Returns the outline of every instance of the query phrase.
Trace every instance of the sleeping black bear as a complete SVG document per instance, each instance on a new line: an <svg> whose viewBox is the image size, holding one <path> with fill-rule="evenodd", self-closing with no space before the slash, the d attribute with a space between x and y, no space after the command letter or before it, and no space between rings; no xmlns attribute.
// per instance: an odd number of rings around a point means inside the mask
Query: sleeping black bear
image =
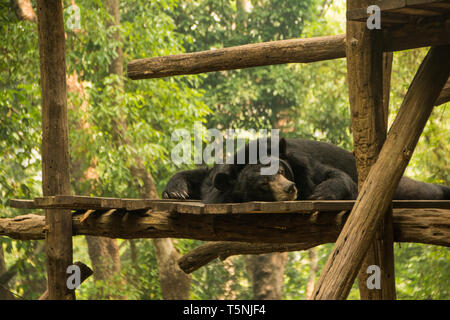
<svg viewBox="0 0 450 320"><path fill-rule="evenodd" d="M355 160L353 154L343 149L328 143L301 139L286 139L282 138L279 142L279 157L272 156L269 147L268 154L272 161L279 161L278 170L275 174L267 175L261 174L261 169L270 165L258 160L255 164L227 164L217 164L210 168L201 168L179 172L170 179L161 196L166 199L196 199L208 203L226 203L256 201L313 200L352 200L357 198L357 174ZM431 200L450 199L450 188L442 185L424 183L403 177L393 199L412 200ZM245 156L248 160L249 149L247 144L245 148Z"/></svg>

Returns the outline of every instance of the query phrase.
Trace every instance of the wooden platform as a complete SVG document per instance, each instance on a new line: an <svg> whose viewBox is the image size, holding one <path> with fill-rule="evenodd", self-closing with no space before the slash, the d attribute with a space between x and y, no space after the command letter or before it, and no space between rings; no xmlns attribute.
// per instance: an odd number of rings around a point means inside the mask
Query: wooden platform
<svg viewBox="0 0 450 320"><path fill-rule="evenodd" d="M372 3L379 6L381 10L381 22L382 28L398 25L411 24L416 24L422 20L427 19L444 19L450 15L450 0L376 0ZM367 12L367 8L361 8L347 11L347 20L352 21L357 21L366 22L369 15Z"/></svg>
<svg viewBox="0 0 450 320"><path fill-rule="evenodd" d="M258 202L215 204L205 204L198 201L188 200L181 201L173 200L134 199L76 196L53 196L49 197L35 198L34 200L14 199L8 204L12 207L26 209L51 209L62 208L75 211L86 210L110 210L131 211L142 210L163 211L194 214L222 214L245 213L255 213L259 212L272 213L303 212L308 213L317 211L326 212L346 211L351 210L355 202L350 200L324 201L292 201L270 202ZM450 209L450 200L437 201L433 200L417 200L413 201L397 200L393 200L393 208L421 208Z"/></svg>

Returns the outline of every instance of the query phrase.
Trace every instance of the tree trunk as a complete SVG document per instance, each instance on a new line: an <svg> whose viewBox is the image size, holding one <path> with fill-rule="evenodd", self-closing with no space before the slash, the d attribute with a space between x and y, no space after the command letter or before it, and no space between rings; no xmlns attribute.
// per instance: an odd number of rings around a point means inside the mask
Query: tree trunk
<svg viewBox="0 0 450 320"><path fill-rule="evenodd" d="M15 300L14 295L10 292L8 283L2 283L0 280L0 300ZM0 243L0 276L4 274L7 271L4 256L2 243Z"/></svg>
<svg viewBox="0 0 450 320"><path fill-rule="evenodd" d="M315 279L318 269L318 260L317 253L315 248L308 249L308 253L310 261L310 266L308 278L306 286L306 296L308 300L312 295L314 291Z"/></svg>
<svg viewBox="0 0 450 320"><path fill-rule="evenodd" d="M66 195L70 194L68 124L66 86L65 39L62 2L58 0L46 1L39 0L37 5L38 11L38 30L41 84L42 112L42 187L44 196L59 195ZM49 299L75 299L74 291L69 289L66 284L67 276L66 270L72 263L72 222L70 210L45 210L46 220L48 227L46 234L47 256L47 267Z"/></svg>
<svg viewBox="0 0 450 320"><path fill-rule="evenodd" d="M256 255L250 255L246 256L247 271L249 271L253 289L253 299L258 300L281 300L282 296L283 279L287 257L287 252L283 252L281 253L272 253Z"/></svg>
<svg viewBox="0 0 450 320"><path fill-rule="evenodd" d="M181 257L170 238L158 238L152 240L155 250L158 266L162 295L165 300L187 300L190 296L191 276L180 269L178 261ZM134 177L143 181L143 185L140 191L141 198L146 198L157 199L158 197L153 177L145 167L141 158L137 156L136 166L131 167L131 171Z"/></svg>
<svg viewBox="0 0 450 320"><path fill-rule="evenodd" d="M184 273L178 266L177 261L180 257L180 255L169 238L154 239L153 242L158 263L161 285L162 294L164 299L189 299L191 276ZM138 155L134 155L135 160L135 164L130 167L130 171L134 177L143 181L143 187L140 191L141 197L154 199L158 198L157 192L153 177L145 167L144 160ZM132 142L125 138L125 133L127 130L126 117L122 116L118 120L116 127L117 129L114 135L116 143L122 145L128 145ZM109 71L120 76L123 76L123 54L120 45L117 49L117 57L112 61ZM119 0L108 0L107 3L108 12L114 17L114 25L120 26ZM113 35L115 41L120 41L120 36L117 30ZM120 85L123 91L123 84L121 81Z"/></svg>
<svg viewBox="0 0 450 320"><path fill-rule="evenodd" d="M121 265L117 240L104 237L86 236L88 251L94 273L94 281L108 281L112 283L113 279L120 276ZM96 189L95 183L98 178L96 167L96 159L88 159L82 151L73 158L71 169L71 173L75 183L74 189L76 193L81 195L90 193ZM76 113L82 114L81 122L73 124L72 129L76 131L89 130L90 126L89 120L90 114L88 98L82 82L78 81L78 75L75 73L67 78L67 85L68 91L76 93L81 97L82 104L70 104L69 108L74 109ZM108 298L120 299L124 298L122 295L99 292L92 297L95 298ZM82 181L90 181L88 190L82 190L80 187ZM111 64L117 66L116 60L122 60L121 54ZM89 146L75 146L74 150L86 148ZM113 67L109 70L115 70Z"/></svg>

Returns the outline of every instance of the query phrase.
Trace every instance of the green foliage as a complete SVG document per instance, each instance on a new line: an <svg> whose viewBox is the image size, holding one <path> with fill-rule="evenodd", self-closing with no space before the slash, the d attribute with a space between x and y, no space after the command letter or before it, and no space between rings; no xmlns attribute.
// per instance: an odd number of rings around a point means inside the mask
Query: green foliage
<svg viewBox="0 0 450 320"><path fill-rule="evenodd" d="M450 250L441 247L421 244L402 243L401 247L395 246L395 266L396 286L398 299L420 300L437 299L450 299L450 294L449 290L450 286Z"/></svg>
<svg viewBox="0 0 450 320"><path fill-rule="evenodd" d="M225 47L242 44L299 37L309 37L344 33L345 2L335 0L330 8L322 8L326 1L268 0L250 1L250 10L242 10L235 1L219 0L170 0L156 1L134 0L121 2L121 43L111 39L116 28L110 27L111 18L102 1L78 0L77 4L81 10L81 32L66 31L67 73L78 77L83 90L68 90L71 164L72 188L75 192L100 196L138 197L138 186L130 171L138 155L152 174L159 192L173 173L185 167L175 167L170 160L171 134L177 128L192 128L196 120L211 128L280 128L283 135L328 141L352 150L345 59L307 64L291 64L213 73L200 76L180 76L163 79L131 81L109 73L110 62L116 58L116 48L121 45L124 55L124 66L132 59ZM40 110L39 65L36 24L17 21L8 1L0 1L0 200L0 217L20 214L5 205L10 198L32 198L41 195L40 150L41 119ZM399 299L448 299L450 257L446 249L436 246L403 244L395 249L397 290ZM135 240L137 260L132 256L129 241L119 239L122 268L122 275L106 283L88 279L77 291L78 299L103 298L118 293L129 299L161 299L156 259L151 240ZM447 104L435 109L408 168L408 174L422 181L448 184L450 180L449 150L450 146L449 109ZM215 261L193 273L191 299L252 299L252 294L244 259L239 255L222 262ZM18 272L10 284L14 291L24 298L35 299L42 293L45 285L45 262L43 253L36 254L37 242L1 238L0 243L5 251L7 268L17 263ZM390 121L392 121L426 49L395 53L392 81ZM310 264L307 252L289 253L284 282L283 299L304 299ZM84 238L74 236L74 260L90 261ZM320 272L332 248L332 243L317 247ZM175 245L184 254L203 242L193 240L177 240ZM117 141L117 122L125 118L124 144ZM88 181L82 177L93 163L99 178ZM356 282L348 298L359 299ZM66 0L65 9L72 3Z"/></svg>

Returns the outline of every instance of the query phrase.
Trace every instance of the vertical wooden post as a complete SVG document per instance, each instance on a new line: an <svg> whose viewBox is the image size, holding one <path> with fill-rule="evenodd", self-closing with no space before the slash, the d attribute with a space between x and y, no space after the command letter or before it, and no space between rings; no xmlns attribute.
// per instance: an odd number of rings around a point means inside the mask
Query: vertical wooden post
<svg viewBox="0 0 450 320"><path fill-rule="evenodd" d="M371 169L359 194L352 211L340 234L323 270L316 287L313 297L315 299L346 299L360 267L383 217L390 204L401 177L413 153L414 149L426 123L433 109L434 104L450 73L450 45L431 48L419 69L407 93L380 153L379 158Z"/></svg>
<svg viewBox="0 0 450 320"><path fill-rule="evenodd" d="M58 0L38 0L37 4L38 20L38 30L41 80L42 110L42 184L44 196L57 195L70 195L69 167L68 126L66 87L65 42L64 26L62 2ZM72 218L69 210L45 210L47 230L46 237L47 271L48 277L47 281L48 287L49 299L74 299L74 292L68 289L66 284L67 276L66 271L68 266L72 264Z"/></svg>
<svg viewBox="0 0 450 320"><path fill-rule="evenodd" d="M358 185L360 191L372 166L376 161L382 146L386 138L390 80L390 64L392 60L392 54L387 55L383 54L382 37L381 30L368 30L366 23L347 21L347 48L346 52L347 60L347 71L354 143L354 150L358 173ZM395 288L393 244L393 233L392 220L387 217L388 221L384 220L377 233L359 273L358 278L361 299L395 299ZM367 267L375 264L381 271L380 288L369 289L367 285ZM347 0L347 10L369 7L371 1L367 0ZM383 67L386 62L386 68Z"/></svg>

